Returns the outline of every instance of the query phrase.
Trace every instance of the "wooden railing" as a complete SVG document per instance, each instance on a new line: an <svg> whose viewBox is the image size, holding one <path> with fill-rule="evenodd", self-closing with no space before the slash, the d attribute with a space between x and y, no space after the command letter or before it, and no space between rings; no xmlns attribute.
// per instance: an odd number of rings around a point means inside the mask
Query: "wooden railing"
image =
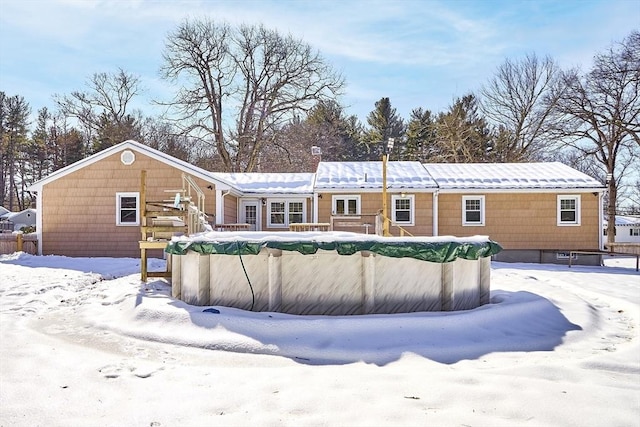
<svg viewBox="0 0 640 427"><path fill-rule="evenodd" d="M387 218L387 219L391 225L392 226L398 228L400 231L400 236L403 236L408 235L412 237L414 237L414 235L404 228L396 223L395 223L389 218ZM382 213L383 212L379 212L380 221L384 221L384 217Z"/></svg>
<svg viewBox="0 0 640 427"><path fill-rule="evenodd" d="M225 224L215 224L212 226L215 232L216 231L247 231L251 230L251 224L245 223L227 223Z"/></svg>
<svg viewBox="0 0 640 427"><path fill-rule="evenodd" d="M362 214L360 215L332 215L330 219L330 229L334 231L338 229L345 229L349 231L353 231L365 234L378 234L378 225L377 214Z"/></svg>
<svg viewBox="0 0 640 427"><path fill-rule="evenodd" d="M317 231L321 231L323 232L330 231L331 227L331 223L294 223L289 225L289 230L294 232Z"/></svg>

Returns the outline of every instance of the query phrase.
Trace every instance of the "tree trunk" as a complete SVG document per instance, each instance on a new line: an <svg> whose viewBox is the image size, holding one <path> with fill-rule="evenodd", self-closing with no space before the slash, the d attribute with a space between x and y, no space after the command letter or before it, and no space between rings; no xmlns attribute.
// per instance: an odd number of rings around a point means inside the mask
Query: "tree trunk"
<svg viewBox="0 0 640 427"><path fill-rule="evenodd" d="M610 251L613 251L613 247L612 245L615 241L615 220L616 214L617 186L614 178L611 178L608 182L608 190L609 194L607 208L607 219L608 223L607 228L607 244Z"/></svg>

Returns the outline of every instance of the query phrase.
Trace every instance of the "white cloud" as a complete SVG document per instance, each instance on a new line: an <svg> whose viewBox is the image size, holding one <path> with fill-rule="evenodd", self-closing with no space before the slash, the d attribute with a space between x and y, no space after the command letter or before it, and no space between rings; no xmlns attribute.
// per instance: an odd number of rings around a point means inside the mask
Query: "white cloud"
<svg viewBox="0 0 640 427"><path fill-rule="evenodd" d="M302 39L319 50L336 69L343 72L349 84L346 98L354 105L362 105L355 113L362 117L380 97L395 93L400 98L391 100L403 113L421 105L412 105L418 99L445 107L453 98L476 88L504 59L534 52L540 55L550 54L563 66L590 65L591 56L614 40L619 40L637 25L637 3L625 0L582 2L570 0L563 2L457 1L453 2L437 1L240 1L70 0L2 0L0 12L0 76L4 92L25 95L36 109L54 93L64 93L82 88L86 79L95 72L112 71L119 67L138 75L154 91L161 92L163 83L157 79L165 37L185 18L209 18L235 23L262 24Z"/></svg>

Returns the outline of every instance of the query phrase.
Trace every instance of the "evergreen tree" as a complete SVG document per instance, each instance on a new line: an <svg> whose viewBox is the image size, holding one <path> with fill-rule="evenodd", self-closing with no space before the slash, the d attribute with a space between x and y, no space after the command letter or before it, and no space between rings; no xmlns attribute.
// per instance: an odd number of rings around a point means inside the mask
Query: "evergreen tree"
<svg viewBox="0 0 640 427"><path fill-rule="evenodd" d="M367 157L361 160L376 160L381 158L389 138L394 138L395 142L394 151L402 153L403 149L403 142L400 140L404 137L405 131L405 126L402 118L397 115L396 109L392 107L389 98L384 97L375 103L375 108L367 117L367 121L369 128L365 133L364 138L365 150L358 154Z"/></svg>
<svg viewBox="0 0 640 427"><path fill-rule="evenodd" d="M275 133L273 142L264 150L259 163L258 170L265 172L269 171L274 172L290 171L307 172L315 171L317 164L320 160L329 161L344 161L353 159L353 148L357 146L361 136L361 126L355 116L345 116L343 107L334 101L324 101L318 103L312 108L304 119L296 118ZM312 147L319 147L321 154L312 155Z"/></svg>
<svg viewBox="0 0 640 427"><path fill-rule="evenodd" d="M434 118L430 110L424 110L420 108L412 110L406 133L406 141L401 158L403 160L426 162L435 156L436 134L436 130Z"/></svg>
<svg viewBox="0 0 640 427"><path fill-rule="evenodd" d="M49 138L47 148L53 171L57 170L84 158L88 155L85 145L85 141L83 133L75 128L69 126L63 114L53 116L51 125L49 129Z"/></svg>
<svg viewBox="0 0 640 427"><path fill-rule="evenodd" d="M0 187L2 190L2 204L12 211L16 209L20 210L24 209L25 204L24 193L21 193L17 182L21 156L27 140L27 129L29 122L30 107L23 97L17 95L8 98L3 92L0 92L0 125L2 144L2 151L0 182Z"/></svg>
<svg viewBox="0 0 640 427"><path fill-rule="evenodd" d="M353 159L353 148L359 145L362 138L362 128L356 116L345 116L343 107L335 101L320 102L310 111L305 122L313 130L312 134L316 143L311 144L321 147L322 153L322 159L329 161L344 161Z"/></svg>
<svg viewBox="0 0 640 427"><path fill-rule="evenodd" d="M132 139L141 142L141 132L140 123L141 121L128 114L116 121L104 110L99 116L97 122L96 136L91 146L91 153L96 153L126 140Z"/></svg>
<svg viewBox="0 0 640 427"><path fill-rule="evenodd" d="M478 108L476 98L472 93L456 100L447 113L439 113L436 123L437 143L434 161L460 163L483 162L489 161L489 157L493 150L493 136L490 128L484 118L478 114Z"/></svg>
<svg viewBox="0 0 640 427"><path fill-rule="evenodd" d="M52 171L52 164L48 147L50 144L49 131L51 115L46 107L38 111L38 115L36 123L36 127L29 141L27 152L28 156L26 160L29 164L31 181L36 181L41 179Z"/></svg>

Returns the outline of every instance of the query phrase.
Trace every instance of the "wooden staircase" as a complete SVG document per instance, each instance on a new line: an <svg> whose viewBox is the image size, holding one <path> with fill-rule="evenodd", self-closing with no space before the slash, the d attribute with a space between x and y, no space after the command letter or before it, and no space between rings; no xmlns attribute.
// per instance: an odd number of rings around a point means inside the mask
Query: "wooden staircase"
<svg viewBox="0 0 640 427"><path fill-rule="evenodd" d="M141 212L141 239L139 243L141 254L141 280L146 281L148 277L158 277L171 278L171 265L170 258L168 258L166 271L160 272L149 272L147 264L147 249L160 249L164 250L173 236L182 235L188 235L204 231L207 217L204 211L204 194L191 177L186 174L182 174L183 188L178 190L165 190L165 192L174 195L173 199L167 199L158 201L147 200L146 177L145 169L141 173L140 206Z"/></svg>

